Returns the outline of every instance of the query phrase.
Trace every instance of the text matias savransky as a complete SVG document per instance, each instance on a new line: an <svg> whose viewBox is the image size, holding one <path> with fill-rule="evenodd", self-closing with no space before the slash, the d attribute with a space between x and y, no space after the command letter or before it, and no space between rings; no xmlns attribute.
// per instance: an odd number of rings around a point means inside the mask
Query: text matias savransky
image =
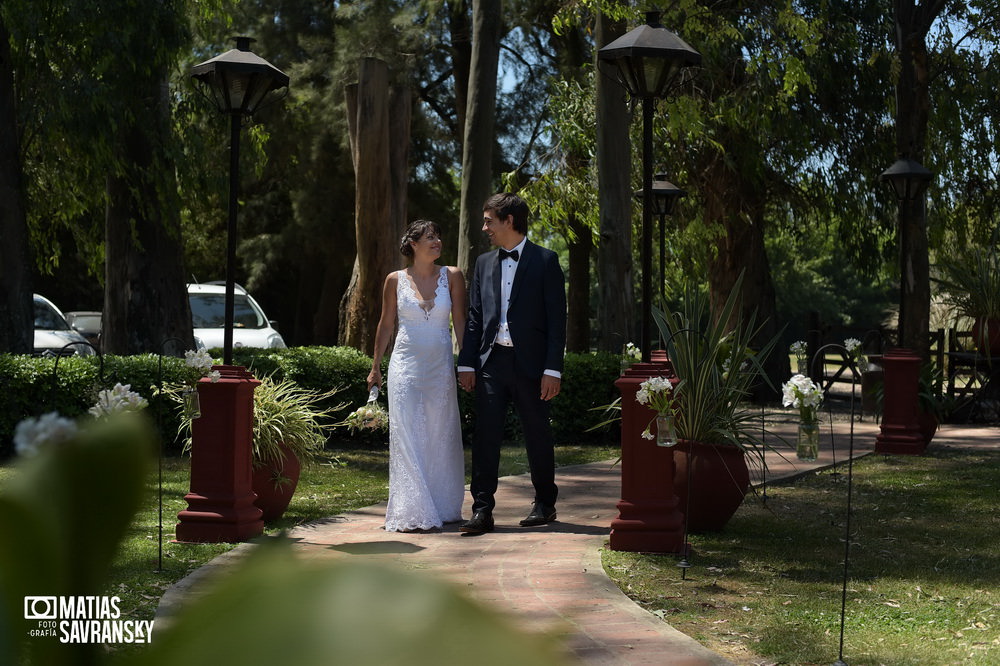
<svg viewBox="0 0 1000 666"><path fill-rule="evenodd" d="M37 627L28 630L28 635L32 637L57 637L61 643L150 643L154 621L121 619L120 598L116 596L25 596L24 601L24 619L37 622Z"/></svg>

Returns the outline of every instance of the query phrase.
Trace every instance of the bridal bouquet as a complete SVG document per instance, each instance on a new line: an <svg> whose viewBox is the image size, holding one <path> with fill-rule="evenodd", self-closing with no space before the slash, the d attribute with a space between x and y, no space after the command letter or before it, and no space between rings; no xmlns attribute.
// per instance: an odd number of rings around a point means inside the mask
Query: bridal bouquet
<svg viewBox="0 0 1000 666"><path fill-rule="evenodd" d="M373 386L370 392L368 402L350 414L346 418L340 425L345 425L353 432L364 430L375 430L384 431L388 429L388 413L377 401L379 390L377 386Z"/></svg>

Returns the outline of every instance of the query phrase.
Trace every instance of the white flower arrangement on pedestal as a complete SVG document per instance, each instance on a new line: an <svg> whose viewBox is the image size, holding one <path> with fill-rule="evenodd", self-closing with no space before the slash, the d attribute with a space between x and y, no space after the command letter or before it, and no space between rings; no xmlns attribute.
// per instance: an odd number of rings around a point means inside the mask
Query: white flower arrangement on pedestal
<svg viewBox="0 0 1000 666"><path fill-rule="evenodd" d="M213 365L215 364L214 360L206 350L189 350L185 352L185 366L193 371L189 373L186 383L193 387L203 377L208 377L212 383L218 382L220 378L220 372L212 370Z"/></svg>
<svg viewBox="0 0 1000 666"><path fill-rule="evenodd" d="M658 444L662 446L672 446L676 444L673 425L674 408L673 386L667 377L655 376L642 382L636 394L636 400L641 404L646 405L657 412L657 416L651 420L641 435L644 439L651 440L656 439ZM655 420L657 424L657 433L654 437L651 431L651 426Z"/></svg>

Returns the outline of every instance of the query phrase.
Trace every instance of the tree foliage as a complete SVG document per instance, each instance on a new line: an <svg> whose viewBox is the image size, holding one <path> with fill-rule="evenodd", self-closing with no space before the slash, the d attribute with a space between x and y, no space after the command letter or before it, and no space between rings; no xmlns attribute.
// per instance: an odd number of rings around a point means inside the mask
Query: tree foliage
<svg viewBox="0 0 1000 666"><path fill-rule="evenodd" d="M255 293L292 343L333 341L337 330L336 304L348 281L353 260L353 181L343 95L361 56L378 56L414 90L409 196L410 216L434 219L445 225L449 261L457 245L471 3L461 0L358 0L336 3L293 0L167 2L4 0L0 12L10 35L29 236L38 274L97 285L103 278L106 177L123 175L128 165L117 148L121 131L146 113L136 82L169 71L173 138L162 146L162 159L174 167L188 277L219 279L223 265L227 155L226 124L192 87L190 66L229 48L232 34L251 34L255 51L293 77L288 98L263 112L244 131L238 280ZM894 15L875 0L728 1L677 0L667 7L662 22L703 54L703 64L656 113L656 168L688 192L670 222L668 288L683 274L698 276L721 295L738 270L756 264L744 284L744 303L775 319L787 319L789 303L829 301L768 295L768 280L784 293L796 288L788 265L807 265L809 289L844 292L851 282L884 280L898 266L897 203L877 184L878 174L896 159L898 98L894 86L902 71ZM509 186L527 186L539 226L532 234L559 232L553 246L570 250L587 228L605 256L599 187L593 109L598 71L584 66L593 60L598 13L637 24L638 7L607 1L519 0L503 4L491 183L501 188L500 173L516 173ZM921 11L927 48L928 123L921 161L936 174L928 195L927 252L989 241L997 225L997 123L997 0L964 2L898 2L899 11ZM597 283L628 272L629 265L598 259ZM619 193L627 200L638 183L638 159L632 159L632 187ZM86 268L72 270L78 253Z"/></svg>

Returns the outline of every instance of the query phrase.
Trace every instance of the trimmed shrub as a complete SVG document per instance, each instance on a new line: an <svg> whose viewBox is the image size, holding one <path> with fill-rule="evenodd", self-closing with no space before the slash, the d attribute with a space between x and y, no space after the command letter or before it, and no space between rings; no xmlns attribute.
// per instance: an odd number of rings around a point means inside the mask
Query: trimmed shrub
<svg viewBox="0 0 1000 666"><path fill-rule="evenodd" d="M157 386L179 382L185 373L184 359L153 354L110 356L98 357L68 357L57 359L1 354L0 365L0 460L13 454L13 430L21 419L56 411L70 419L82 415L96 402L97 392L116 383L128 384L150 402L147 411L157 426L166 452L179 453L183 444L178 437L178 405L166 396L154 395ZM372 360L354 348L313 346L277 350L246 348L233 349L233 363L249 368L254 375L293 380L305 389L325 392L336 388L337 392L321 406L340 409L333 413L338 421L367 400L366 380ZM612 382L619 376L620 356L601 352L588 354L566 354L561 394L552 401L551 418L556 441L579 443L618 437L615 425L595 433L586 430L603 419L602 413L591 409L611 403L618 393ZM464 438L468 441L475 430L474 397L459 388L459 404ZM386 446L386 433L350 434L346 428L337 430L331 440L351 440L353 445ZM521 442L518 419L509 413L505 438ZM222 350L210 350L215 358L220 359Z"/></svg>
<svg viewBox="0 0 1000 666"><path fill-rule="evenodd" d="M149 401L147 412L153 420L167 449L173 448L178 425L175 403L164 396L154 395L157 385L180 381L184 371L183 359L148 354L132 356L42 358L20 355L1 354L0 359L0 423L0 460L13 454L13 432L18 422L27 417L37 417L54 410L67 418L75 418L85 414L95 404L99 390L112 388L116 383L126 384Z"/></svg>

